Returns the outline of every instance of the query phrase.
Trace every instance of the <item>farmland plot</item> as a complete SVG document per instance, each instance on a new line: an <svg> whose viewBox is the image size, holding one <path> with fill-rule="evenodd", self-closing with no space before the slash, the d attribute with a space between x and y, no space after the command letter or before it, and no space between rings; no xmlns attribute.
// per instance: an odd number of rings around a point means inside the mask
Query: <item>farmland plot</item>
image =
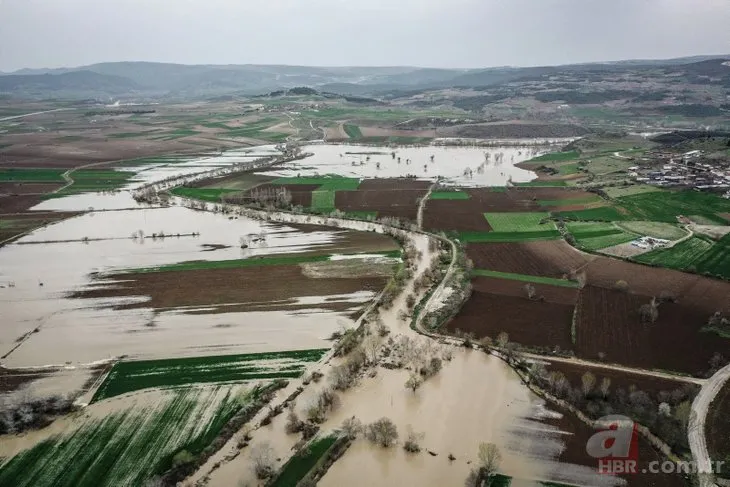
<svg viewBox="0 0 730 487"><path fill-rule="evenodd" d="M541 242L483 243L469 243L466 248L467 256L473 261L475 268L527 275L561 278L568 275L588 262L589 257L574 249L563 240L552 240Z"/></svg>
<svg viewBox="0 0 730 487"><path fill-rule="evenodd" d="M337 191L334 204L336 208L349 214L361 212L367 212L364 214L373 214L378 217L393 217L408 220L415 221L417 217L419 200L424 197L429 186L428 182L402 178L400 179L376 179L364 180L355 191Z"/></svg>
<svg viewBox="0 0 730 487"><path fill-rule="evenodd" d="M140 396L122 409L113 409L110 414L103 405L91 406L86 415L77 417L67 430L13 456L0 467L0 485L19 487L90 487L130 485L141 485L149 478L171 467L173 456L183 450L196 455L217 436L223 426L239 410L252 402L259 393L259 388L246 389L241 386L219 386L215 387L174 391L154 392Z"/></svg>
<svg viewBox="0 0 730 487"><path fill-rule="evenodd" d="M552 349L556 347L565 350L571 349L571 322L578 291L574 289L534 283L535 295L544 297L544 301L528 299L524 282L487 277L476 277L473 281L474 290L470 298L454 319L449 322L447 326L450 331L459 330L474 333L476 337L488 336L494 339L502 332L508 333L511 341L530 347L546 347Z"/></svg>
<svg viewBox="0 0 730 487"><path fill-rule="evenodd" d="M576 315L576 351L579 357L594 360L603 357L606 362L651 369L661 369L702 376L709 368L709 361L715 353L726 353L730 345L730 340L700 332L711 313L695 305L690 298L682 298L676 303L667 302L659 305L657 322L653 323L642 322L639 310L641 306L649 303L652 296L627 293L622 291L592 286L586 286L580 293Z"/></svg>
<svg viewBox="0 0 730 487"><path fill-rule="evenodd" d="M281 352L199 357L138 361L124 361L116 363L94 395L92 403L126 393L149 388L177 387L199 383L238 382L255 380L298 377L309 363L317 362L328 349L315 349Z"/></svg>
<svg viewBox="0 0 730 487"><path fill-rule="evenodd" d="M726 279L730 279L730 236L726 236L716 243L704 236L695 236L668 249L659 249L634 258L637 262L690 271L717 276Z"/></svg>
<svg viewBox="0 0 730 487"><path fill-rule="evenodd" d="M665 223L661 222L641 221L623 221L616 224L621 228L638 235L669 240L677 240L687 235L687 232L681 228L676 224Z"/></svg>

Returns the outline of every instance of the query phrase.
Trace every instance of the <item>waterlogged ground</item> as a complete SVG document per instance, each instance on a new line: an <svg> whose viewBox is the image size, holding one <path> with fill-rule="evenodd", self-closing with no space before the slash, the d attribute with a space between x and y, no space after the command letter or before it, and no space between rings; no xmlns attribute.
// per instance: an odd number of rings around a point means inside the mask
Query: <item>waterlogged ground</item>
<svg viewBox="0 0 730 487"><path fill-rule="evenodd" d="M534 144L527 142L522 145L507 145L499 147L458 147L438 146L393 148L351 145L314 145L303 147L304 152L314 153L311 157L279 166L273 171L266 171L267 175L291 177L336 174L348 177L371 178L392 178L412 175L421 178L431 179L441 176L451 183L468 186L504 186L510 178L513 182L528 182L536 178L535 173L513 166L550 150L550 144Z"/></svg>
<svg viewBox="0 0 730 487"><path fill-rule="evenodd" d="M280 350L284 347L313 348L329 346L325 340L331 333L350 321L348 315L373 296L376 290L340 293L294 300L296 312L276 311L219 314L214 317L203 317L182 306L158 310L138 306L134 309L112 309L132 302L143 303L150 298L145 296L81 300L68 298L71 292L92 289L99 284L90 273L108 273L131 268L150 268L190 261L222 261L304 253L347 254L395 249L392 241L380 236L319 227L296 227L196 211L181 207L93 212L41 229L0 250L0 301L4 319L0 334L0 349L7 367L86 363L124 355L136 357L164 357ZM248 272L246 278L230 284L256 290L257 274ZM328 312L321 305L328 301L349 304L337 312ZM245 249L240 249L240 239L248 236L262 239ZM266 269L261 267L260 282L266 282ZM130 238L141 230L146 238ZM177 288L173 275L169 290ZM188 236L151 237L160 234ZM194 279L188 273L179 278Z"/></svg>
<svg viewBox="0 0 730 487"><path fill-rule="evenodd" d="M61 487L141 485L150 477L169 468L173 455L184 448L195 455L215 438L224 424L242 407L251 402L257 393L253 386L223 385L190 389L145 392L96 404L88 407L80 414L55 422L51 427L25 435L6 438L0 443L0 456L11 459L0 468L0 485L19 487Z"/></svg>

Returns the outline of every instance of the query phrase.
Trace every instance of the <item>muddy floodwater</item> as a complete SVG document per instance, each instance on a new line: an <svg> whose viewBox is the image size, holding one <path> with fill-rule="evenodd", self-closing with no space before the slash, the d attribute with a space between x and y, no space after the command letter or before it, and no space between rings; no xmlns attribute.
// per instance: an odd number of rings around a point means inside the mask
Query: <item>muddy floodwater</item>
<svg viewBox="0 0 730 487"><path fill-rule="evenodd" d="M536 173L514 166L535 156L557 149L546 141L539 144L529 141L521 145L510 145L491 147L452 147L446 146L402 147L394 148L352 145L314 145L303 147L303 151L314 154L308 158L277 167L275 171L269 171L265 174L291 177L336 174L349 177L370 178L390 178L412 176L419 178L432 179L441 175L448 183L469 186L504 186L508 181L519 182L528 182L536 178Z"/></svg>

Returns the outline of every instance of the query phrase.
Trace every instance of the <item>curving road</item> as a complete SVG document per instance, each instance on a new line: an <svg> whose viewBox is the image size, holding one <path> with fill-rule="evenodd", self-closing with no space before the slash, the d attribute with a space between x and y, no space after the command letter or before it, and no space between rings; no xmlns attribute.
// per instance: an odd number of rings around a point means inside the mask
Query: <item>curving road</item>
<svg viewBox="0 0 730 487"><path fill-rule="evenodd" d="M729 364L715 374L705 383L693 402L688 427L688 440L693 459L697 466L700 482L700 487L707 487L716 486L712 472L712 461L708 451L705 434L706 430L706 419L709 408L719 392L730 379L730 366Z"/></svg>

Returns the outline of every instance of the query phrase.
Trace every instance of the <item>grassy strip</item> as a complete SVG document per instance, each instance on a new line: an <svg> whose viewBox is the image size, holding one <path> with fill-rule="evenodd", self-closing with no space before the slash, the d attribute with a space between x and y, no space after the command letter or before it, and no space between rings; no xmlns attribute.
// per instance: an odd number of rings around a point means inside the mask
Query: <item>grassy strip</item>
<svg viewBox="0 0 730 487"><path fill-rule="evenodd" d="M329 175L320 177L281 177L271 181L271 184L280 185L319 185L319 190L332 190L336 191L357 190L360 184L360 179L344 177L336 175Z"/></svg>
<svg viewBox="0 0 730 487"><path fill-rule="evenodd" d="M272 487L288 487L295 486L307 475L334 444L337 440L337 435L331 435L326 437L314 440L310 445L306 446L286 463L277 477L270 485Z"/></svg>
<svg viewBox="0 0 730 487"><path fill-rule="evenodd" d="M557 212L556 216L569 220L580 221L596 221L609 222L625 220L632 220L636 219L624 211L620 211L614 206L607 206L603 207L582 210Z"/></svg>
<svg viewBox="0 0 730 487"><path fill-rule="evenodd" d="M9 169L0 169L0 181L5 182L64 182L62 175L67 170L63 169L19 169L11 168Z"/></svg>
<svg viewBox="0 0 730 487"><path fill-rule="evenodd" d="M201 270L210 269L225 269L251 267L277 265L294 265L303 263L328 261L332 256L328 254L320 255L301 255L297 254L291 255L285 254L281 256L259 257L254 257L246 259L237 259L217 261L192 261L154 267L144 268L126 269L121 273L146 273ZM400 250L391 250L393 251L371 252L367 254L376 254L388 257L400 257ZM358 253L354 253L349 255L358 255Z"/></svg>
<svg viewBox="0 0 730 487"><path fill-rule="evenodd" d="M576 159L581 155L576 151L567 151L565 152L558 152L545 154L526 161L526 163L543 162L555 162L566 161Z"/></svg>
<svg viewBox="0 0 730 487"><path fill-rule="evenodd" d="M441 191L439 192L432 192L429 197L429 199L438 200L467 200L470 198L470 194L460 191Z"/></svg>
<svg viewBox="0 0 730 487"><path fill-rule="evenodd" d="M539 232L548 229L554 230L555 226L553 222L541 223L539 222L548 220L550 214L543 212L513 212L509 213L485 213L484 215L494 232Z"/></svg>
<svg viewBox="0 0 730 487"><path fill-rule="evenodd" d="M364 136L363 135L360 129L357 125L349 124L344 124L343 128L345 132L348 136L350 138L361 138Z"/></svg>
<svg viewBox="0 0 730 487"><path fill-rule="evenodd" d="M486 232L472 231L459 233L459 240L463 242L481 243L494 242L515 242L558 239L562 237L558 230L548 230L546 231L524 232Z"/></svg>
<svg viewBox="0 0 730 487"><path fill-rule="evenodd" d="M303 371L306 363L317 362L328 349L308 350L216 356L120 362L116 363L92 398L91 403L141 389L160 387L176 387L198 383L237 382L258 379L297 378ZM267 366L266 362L282 361L284 363L272 363Z"/></svg>
<svg viewBox="0 0 730 487"><path fill-rule="evenodd" d="M519 183L514 183L515 186L520 187L564 187L568 185L566 181L560 180L535 180L535 181Z"/></svg>
<svg viewBox="0 0 730 487"><path fill-rule="evenodd" d="M577 240L578 246L589 251L595 251L621 244L633 241L637 238L637 235L620 231L617 233L600 236L588 237L589 238L584 237Z"/></svg>
<svg viewBox="0 0 730 487"><path fill-rule="evenodd" d="M579 287L579 283L563 279L527 275L494 271L482 269L476 269L471 273L475 276L490 277L512 280L535 283L574 288Z"/></svg>
<svg viewBox="0 0 730 487"><path fill-rule="evenodd" d="M591 204L596 203L602 200L597 196L589 196L591 197L556 200L538 200L537 202L541 207L564 206L568 205Z"/></svg>

